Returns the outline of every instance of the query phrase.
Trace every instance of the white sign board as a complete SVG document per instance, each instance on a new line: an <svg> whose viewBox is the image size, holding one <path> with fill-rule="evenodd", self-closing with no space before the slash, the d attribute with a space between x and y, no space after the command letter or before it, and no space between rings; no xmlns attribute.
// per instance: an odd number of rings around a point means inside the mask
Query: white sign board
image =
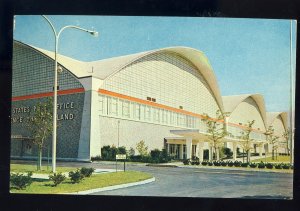
<svg viewBox="0 0 300 211"><path fill-rule="evenodd" d="M117 160L121 160L124 159L122 160L126 159L126 154L116 154L116 158Z"/></svg>

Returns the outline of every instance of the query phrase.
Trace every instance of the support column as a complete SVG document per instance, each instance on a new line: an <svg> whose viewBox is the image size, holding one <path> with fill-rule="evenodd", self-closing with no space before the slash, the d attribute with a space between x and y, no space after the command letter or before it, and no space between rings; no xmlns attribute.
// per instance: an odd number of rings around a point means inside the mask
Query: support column
<svg viewBox="0 0 300 211"><path fill-rule="evenodd" d="M167 143L167 154L170 155L170 145L171 144Z"/></svg>
<svg viewBox="0 0 300 211"><path fill-rule="evenodd" d="M237 143L235 142L233 142L233 160L236 160L237 156Z"/></svg>
<svg viewBox="0 0 300 211"><path fill-rule="evenodd" d="M198 155L200 163L201 162L203 161L203 149L204 143L202 142L197 143L199 144Z"/></svg>
<svg viewBox="0 0 300 211"><path fill-rule="evenodd" d="M219 160L220 160L220 150L218 146L216 149L216 159Z"/></svg>
<svg viewBox="0 0 300 211"><path fill-rule="evenodd" d="M180 159L183 159L183 144L180 144L180 149L179 153Z"/></svg>
<svg viewBox="0 0 300 211"><path fill-rule="evenodd" d="M209 161L212 161L213 157L213 150L212 146L209 146Z"/></svg>
<svg viewBox="0 0 300 211"><path fill-rule="evenodd" d="M187 155L187 159L191 159L192 153L192 139L193 138L189 137L187 138L186 139L186 145Z"/></svg>
<svg viewBox="0 0 300 211"><path fill-rule="evenodd" d="M198 156L199 150L199 143L196 144L195 156L198 157L200 156Z"/></svg>
<svg viewBox="0 0 300 211"><path fill-rule="evenodd" d="M261 158L263 150L263 145L262 143L259 147L259 155Z"/></svg>

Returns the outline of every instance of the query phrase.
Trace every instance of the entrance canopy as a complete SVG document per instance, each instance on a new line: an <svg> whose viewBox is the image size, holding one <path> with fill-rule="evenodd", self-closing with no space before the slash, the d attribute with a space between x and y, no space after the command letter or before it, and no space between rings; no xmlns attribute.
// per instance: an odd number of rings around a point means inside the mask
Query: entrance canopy
<svg viewBox="0 0 300 211"><path fill-rule="evenodd" d="M190 138L194 140L196 140L200 142L209 142L211 141L207 138L210 134L202 132L199 131L201 130L195 129L185 129L183 130L170 130L170 133L177 135L182 136L182 139ZM238 138L234 138L229 136L225 136L222 140L222 142L233 142L240 143L245 141L243 140ZM251 143L257 144L261 143L265 143L267 141L257 140L253 140L252 138Z"/></svg>

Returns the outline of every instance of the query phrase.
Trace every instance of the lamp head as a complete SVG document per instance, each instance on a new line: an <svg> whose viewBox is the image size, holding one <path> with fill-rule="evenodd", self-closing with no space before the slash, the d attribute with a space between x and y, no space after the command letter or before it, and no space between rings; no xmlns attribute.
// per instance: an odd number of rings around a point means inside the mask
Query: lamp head
<svg viewBox="0 0 300 211"><path fill-rule="evenodd" d="M89 33L95 37L98 37L99 35L100 34L96 31L89 31Z"/></svg>

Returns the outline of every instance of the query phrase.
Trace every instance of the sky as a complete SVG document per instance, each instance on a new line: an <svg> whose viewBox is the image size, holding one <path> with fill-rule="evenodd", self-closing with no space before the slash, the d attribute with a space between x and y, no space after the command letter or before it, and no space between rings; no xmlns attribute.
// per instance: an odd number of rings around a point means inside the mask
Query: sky
<svg viewBox="0 0 300 211"><path fill-rule="evenodd" d="M78 30L68 29L62 32L59 39L59 53L81 61L93 61L167 47L176 46L184 46L194 48L203 52L207 56L216 76L220 90L222 96L259 93L264 96L267 112L289 111L291 107L291 67L290 58L292 58L292 77L294 81L295 66L296 22L292 22L292 57L290 54L290 32L291 24L290 20L215 18L189 17L157 17L111 16L53 16L48 16L57 32L66 25L73 25L98 31L100 36L96 37ZM42 16L15 16L15 22L14 39L44 49L54 51L54 35L50 26Z"/></svg>

